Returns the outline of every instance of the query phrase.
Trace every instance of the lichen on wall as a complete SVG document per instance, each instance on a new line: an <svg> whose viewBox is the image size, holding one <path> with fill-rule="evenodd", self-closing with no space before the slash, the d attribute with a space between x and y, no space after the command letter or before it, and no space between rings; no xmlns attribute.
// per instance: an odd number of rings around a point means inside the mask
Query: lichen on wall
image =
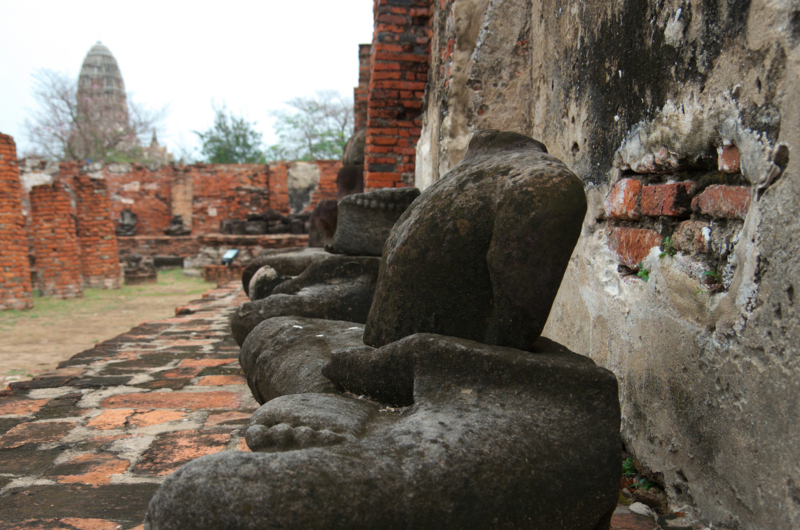
<svg viewBox="0 0 800 530"><path fill-rule="evenodd" d="M543 142L583 180L589 204L582 233L544 333L613 370L619 379L625 447L663 484L674 509L686 508L715 528L795 528L800 526L800 395L799 316L794 306L795 284L800 282L800 154L800 4L791 1L665 0L611 0L604 2L537 0L490 1L480 10L475 2L436 2L431 72L426 94L423 135L418 146L417 184L434 183L461 158L460 145L477 128L496 128L523 132ZM632 200L613 217L607 210L613 189L617 201ZM459 6L472 6L468 20L457 17ZM460 57L469 76L452 72ZM481 27L477 38L456 28ZM678 246L663 256L666 236ZM650 274L647 283L636 275L642 268ZM623 180L637 184L617 190ZM707 283L712 271L720 283Z"/></svg>

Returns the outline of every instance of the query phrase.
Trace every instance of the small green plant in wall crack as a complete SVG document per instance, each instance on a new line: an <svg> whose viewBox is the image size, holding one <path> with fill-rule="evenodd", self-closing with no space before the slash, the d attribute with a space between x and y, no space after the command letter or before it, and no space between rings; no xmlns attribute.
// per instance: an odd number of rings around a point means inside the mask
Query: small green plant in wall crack
<svg viewBox="0 0 800 530"><path fill-rule="evenodd" d="M630 476L635 475L637 471L634 463L633 458L629 457L623 461L622 467L622 471L623 475Z"/></svg>
<svg viewBox="0 0 800 530"><path fill-rule="evenodd" d="M667 236L662 244L662 251L659 256L661 258L668 256L672 257L676 254L677 250L674 246L673 242L670 236Z"/></svg>
<svg viewBox="0 0 800 530"><path fill-rule="evenodd" d="M643 267L642 261L639 261L638 266L637 264L638 269L637 276L640 277L643 281L648 282L649 278L650 271Z"/></svg>
<svg viewBox="0 0 800 530"><path fill-rule="evenodd" d="M708 270L702 273L703 279L703 285L699 285L694 294L711 294L719 292L723 290L722 281L718 273L714 270Z"/></svg>

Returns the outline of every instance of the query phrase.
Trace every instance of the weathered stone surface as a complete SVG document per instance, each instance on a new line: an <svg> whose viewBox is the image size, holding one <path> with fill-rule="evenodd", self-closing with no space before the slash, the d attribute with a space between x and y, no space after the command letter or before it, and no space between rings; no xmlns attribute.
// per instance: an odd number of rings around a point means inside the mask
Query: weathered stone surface
<svg viewBox="0 0 800 530"><path fill-rule="evenodd" d="M263 321L250 332L242 345L239 361L254 397L261 404L282 395L315 392L335 393L335 388L321 373L322 366L329 360L331 351L361 344L364 327L350 322L332 321L286 316L281 316Z"/></svg>
<svg viewBox="0 0 800 530"><path fill-rule="evenodd" d="M338 221L338 209L337 202L333 200L324 200L319 202L313 211L309 220L309 237L308 246L322 248L332 239L336 230Z"/></svg>
<svg viewBox="0 0 800 530"><path fill-rule="evenodd" d="M342 160L343 165L364 165L365 156L366 129L360 129L353 134L348 141L344 149Z"/></svg>
<svg viewBox="0 0 800 530"><path fill-rule="evenodd" d="M277 271L268 265L263 265L253 276L249 283L248 295L251 300L259 300L270 296L275 288L281 283L288 280L289 278L278 274Z"/></svg>
<svg viewBox="0 0 800 530"><path fill-rule="evenodd" d="M118 521L141 521L141 515L153 493L157 488L157 484L113 484L109 485L31 486L22 491L16 490L3 498L3 519L13 521L28 518L32 513L41 518L73 516L71 517L112 519Z"/></svg>
<svg viewBox="0 0 800 530"><path fill-rule="evenodd" d="M381 346L418 332L431 332L524 349L532 347L544 326L580 230L586 210L586 200L581 182L562 162L547 154L543 144L523 135L489 130L475 133L465 159L444 178L426 190L401 217L386 242L375 299L369 315L364 340L367 345Z"/></svg>
<svg viewBox="0 0 800 530"><path fill-rule="evenodd" d="M254 416L246 437L265 453L224 453L194 460L168 478L151 501L145 524L151 530L186 528L387 528L531 528L606 529L618 496L621 462L617 387L614 375L590 361L548 341L534 353L422 333L403 340L405 354L412 358L414 406L400 414L376 411L357 399L341 407L342 396L290 395L266 404Z"/></svg>
<svg viewBox="0 0 800 530"><path fill-rule="evenodd" d="M246 235L261 235L267 233L267 222L262 220L249 220L245 222L244 231Z"/></svg>
<svg viewBox="0 0 800 530"><path fill-rule="evenodd" d="M332 445L347 441L356 442L356 436L362 433L367 422L377 411L377 407L370 403L335 394L307 393L281 396L266 403L254 413L246 433L246 443L251 450L266 452L300 449L316 446Z"/></svg>
<svg viewBox="0 0 800 530"><path fill-rule="evenodd" d="M122 210L119 220L119 225L115 228L116 236L136 236L137 230L138 216L128 208Z"/></svg>
<svg viewBox="0 0 800 530"><path fill-rule="evenodd" d="M242 275L242 283L245 293L249 295L250 282L254 274L264 265L268 265L274 269L282 276L296 276L302 273L310 264L319 259L323 259L332 256L321 248L298 248L291 250L280 249L264 251L244 268Z"/></svg>
<svg viewBox="0 0 800 530"><path fill-rule="evenodd" d="M345 197L354 194L364 192L364 164L357 165L344 165L339 171L337 175L337 199L340 200Z"/></svg>
<svg viewBox="0 0 800 530"><path fill-rule="evenodd" d="M242 345L248 334L261 322L269 318L280 316L296 316L365 323L374 295L380 259L375 257L331 256L327 259L315 261L302 274L281 284L273 290L273 294L265 299L242 304L231 317L231 329L237 344Z"/></svg>
<svg viewBox="0 0 800 530"><path fill-rule="evenodd" d="M403 213L420 194L417 188L407 188L395 189L387 188L366 193L350 195L339 201L339 220L333 240L325 247L327 251L337 254L381 256L384 244L392 228Z"/></svg>
<svg viewBox="0 0 800 530"><path fill-rule="evenodd" d="M178 236L189 235L192 229L185 227L183 219L181 215L174 215L171 220L169 226L163 231L165 235L174 236Z"/></svg>
<svg viewBox="0 0 800 530"><path fill-rule="evenodd" d="M623 434L627 447L646 468L661 475L673 506L694 506L712 528L800 528L800 504L796 492L800 484L800 408L785 399L800 386L800 313L796 309L800 259L800 204L798 200L800 128L800 93L797 33L789 30L797 8L789 2L691 3L643 1L605 3L460 0L433 4L431 65L426 95L423 134L417 149L417 187L436 181L462 157L470 131L490 127L523 132L543 141L554 155L566 162L585 184L590 210L544 334L614 370L622 382ZM628 171L660 171L664 178L646 177L647 184L687 178L663 173L700 160L698 170L734 170L733 145L738 152L741 175L753 185L768 187L764 195L754 194L739 237L727 242L729 291L698 297L696 279L687 274L684 259L645 260L652 271L649 282L629 282L617 272L618 261L608 255L602 204L611 184ZM778 157L780 141L793 147L791 162ZM616 165L614 155L629 148L641 156L627 157Z"/></svg>

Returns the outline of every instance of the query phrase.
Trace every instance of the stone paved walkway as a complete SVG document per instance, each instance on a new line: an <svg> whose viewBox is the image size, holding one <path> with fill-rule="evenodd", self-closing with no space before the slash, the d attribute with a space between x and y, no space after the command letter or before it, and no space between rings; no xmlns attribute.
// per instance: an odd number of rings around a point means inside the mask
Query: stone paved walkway
<svg viewBox="0 0 800 530"><path fill-rule="evenodd" d="M246 299L237 281L207 292L203 298L176 310L177 316L163 321L146 323L78 355L30 381L12 384L10 389L0 393L0 530L23 529L60 529L85 530L140 529L149 500L163 479L184 463L201 456L222 451L248 451L242 432L256 406L237 363L239 349L230 336L228 320L233 309ZM611 524L617 530L655 530L654 520L634 514L621 505Z"/></svg>

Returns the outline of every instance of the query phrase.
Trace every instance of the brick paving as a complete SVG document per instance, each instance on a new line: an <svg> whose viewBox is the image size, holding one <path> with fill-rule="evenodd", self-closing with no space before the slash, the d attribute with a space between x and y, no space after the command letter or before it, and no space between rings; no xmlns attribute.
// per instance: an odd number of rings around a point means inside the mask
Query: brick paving
<svg viewBox="0 0 800 530"><path fill-rule="evenodd" d="M58 368L28 381L15 383L0 394L0 530L35 529L63 529L80 530L143 529L142 521L150 498L164 478L186 462L201 456L223 451L247 451L243 431L257 405L247 387L238 362L239 349L229 334L229 317L235 307L247 300L237 281L206 292L202 299L176 309L178 316L162 321L146 323L61 363ZM652 519L632 513L621 504L611 522L614 530L653 530L658 527Z"/></svg>
<svg viewBox="0 0 800 530"><path fill-rule="evenodd" d="M30 381L13 383L0 399L0 529L66 529L93 530L143 528L142 521L150 498L165 476L192 459L224 450L247 450L242 430L257 406L246 385L238 363L239 349L230 335L228 319L234 308L247 299L236 282L207 292L203 298L179 309L180 315L163 321L146 323L80 354Z"/></svg>

